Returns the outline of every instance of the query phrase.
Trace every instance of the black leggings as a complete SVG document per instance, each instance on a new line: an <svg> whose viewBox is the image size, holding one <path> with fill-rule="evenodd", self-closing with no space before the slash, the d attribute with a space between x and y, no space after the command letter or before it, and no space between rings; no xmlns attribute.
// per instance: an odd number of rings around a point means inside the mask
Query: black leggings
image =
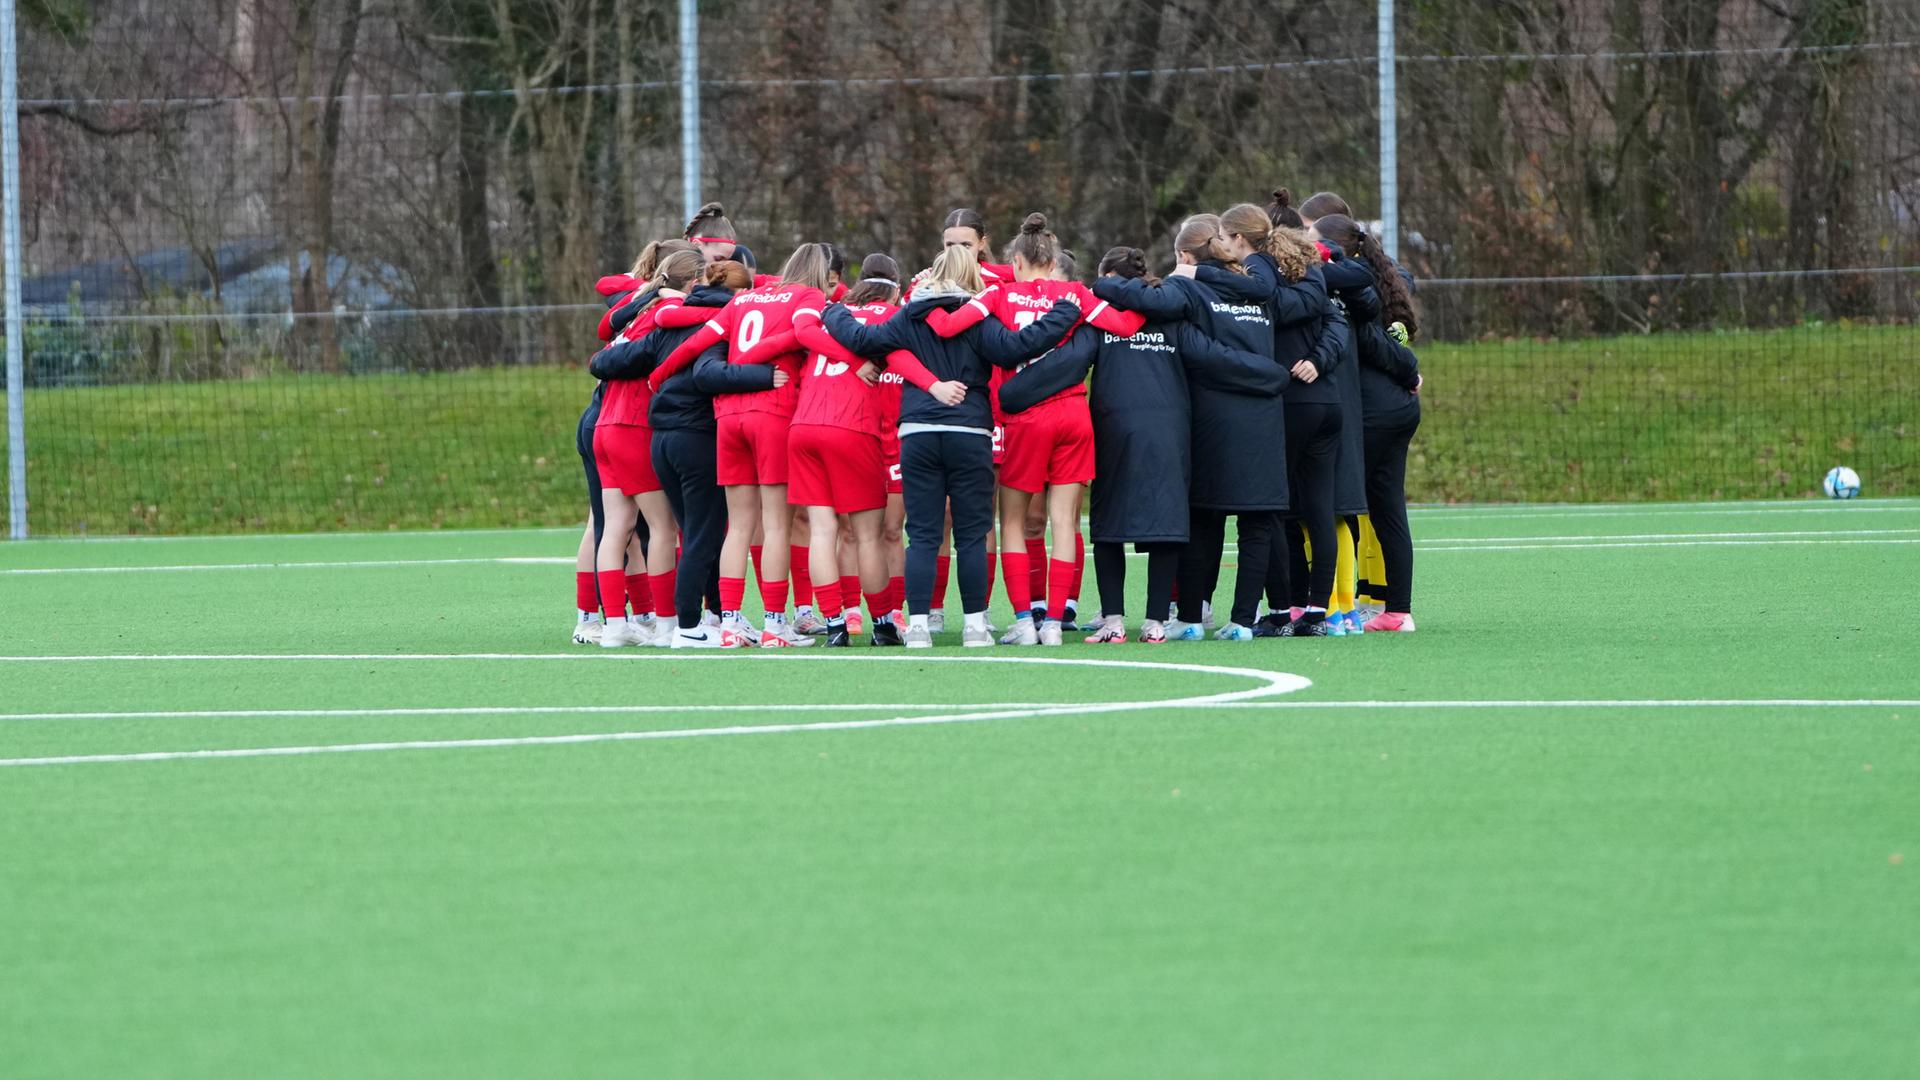
<svg viewBox="0 0 1920 1080"><path fill-rule="evenodd" d="M1366 488L1370 519L1380 545L1386 576L1384 603L1386 611L1410 613L1413 569L1413 546L1406 505L1405 478L1408 446L1420 423L1420 404L1416 399L1405 408L1386 415L1369 417L1365 429Z"/></svg>
<svg viewBox="0 0 1920 1080"><path fill-rule="evenodd" d="M1148 555L1148 582L1145 619L1164 622L1168 619L1171 593L1183 545L1170 542L1135 543L1135 549ZM1124 542L1094 542L1095 571L1101 600L1102 617L1125 614L1126 555Z"/></svg>
<svg viewBox="0 0 1920 1080"><path fill-rule="evenodd" d="M1335 486L1337 456L1343 409L1338 403L1286 403L1286 452L1294 517L1303 528L1284 528L1293 572L1292 590L1296 601L1304 596L1306 607L1326 608L1330 601L1336 570ZM1307 559L1301 542L1304 529L1304 539L1312 545L1311 573L1301 573Z"/></svg>
<svg viewBox="0 0 1920 1080"><path fill-rule="evenodd" d="M993 525L994 476L991 437L959 431L915 433L901 437L901 473L905 508L907 601L911 615L926 614L931 609L937 554L945 528L947 512L951 508L954 568L957 572L963 613L985 612L988 605L986 538Z"/></svg>
<svg viewBox="0 0 1920 1080"><path fill-rule="evenodd" d="M726 530L726 501L716 477L716 441L712 431L655 430L651 443L654 470L668 499L682 536L674 599L680 628L689 630L700 624L703 596L709 592L709 583L717 591L717 562Z"/></svg>

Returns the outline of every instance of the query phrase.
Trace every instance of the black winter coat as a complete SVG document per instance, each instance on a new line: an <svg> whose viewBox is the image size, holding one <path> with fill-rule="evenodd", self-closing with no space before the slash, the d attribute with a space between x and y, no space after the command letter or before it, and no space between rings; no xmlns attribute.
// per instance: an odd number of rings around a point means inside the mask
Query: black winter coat
<svg viewBox="0 0 1920 1080"><path fill-rule="evenodd" d="M1089 402L1095 438L1096 470L1090 501L1090 535L1095 542L1184 542L1189 538L1191 462L1189 386L1266 397L1278 397L1282 375L1267 357L1223 346L1187 322L1155 322L1128 338L1083 325L1071 339L1002 384L1000 399L1004 412L1019 413L1080 382L1093 370Z"/></svg>
<svg viewBox="0 0 1920 1080"><path fill-rule="evenodd" d="M1284 406L1277 394L1248 392L1190 379L1192 481L1188 492L1191 506L1230 512L1283 510L1288 506ZM1262 383L1277 392L1288 383L1287 369L1272 361L1273 324L1267 303L1229 295L1223 290L1192 278L1170 277L1156 286L1141 280L1107 276L1093 283L1094 295L1120 308L1137 311L1154 322L1187 322L1218 343L1265 360L1271 367Z"/></svg>
<svg viewBox="0 0 1920 1080"><path fill-rule="evenodd" d="M1013 368L1042 354L1067 335L1080 318L1080 308L1068 300L1057 301L1051 311L1016 334L990 317L951 338L942 338L924 322L931 310L955 310L973 299L967 294L927 296L922 293L884 322L863 326L840 303L829 304L822 318L826 330L839 344L866 358L884 361L886 354L900 348L910 352L941 381L958 381L967 385L967 396L959 406L947 407L910 382L903 387L899 423L990 430L994 427L989 386L993 366Z"/></svg>
<svg viewBox="0 0 1920 1080"><path fill-rule="evenodd" d="M1335 512L1341 515L1366 514L1364 439L1362 396L1363 376L1358 360L1358 327L1378 321L1380 308L1372 269L1362 260L1344 257L1335 247L1332 260L1320 267L1332 299L1341 308L1347 327L1347 345L1333 373L1342 409L1342 428L1336 465Z"/></svg>
<svg viewBox="0 0 1920 1080"><path fill-rule="evenodd" d="M770 365L729 365L724 342L705 351L696 361L667 380L652 396L648 417L652 430L685 430L713 432L716 428L711 399L714 394L772 389L773 369ZM590 366L595 376L605 379L646 377L700 326L675 329L656 328L638 340L607 347L597 354ZM721 308L732 298L732 290L704 285L688 295L687 306Z"/></svg>

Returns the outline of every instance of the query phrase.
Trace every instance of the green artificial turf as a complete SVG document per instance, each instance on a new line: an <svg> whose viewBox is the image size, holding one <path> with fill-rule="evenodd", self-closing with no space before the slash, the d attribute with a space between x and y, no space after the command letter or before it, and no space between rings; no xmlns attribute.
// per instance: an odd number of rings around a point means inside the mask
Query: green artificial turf
<svg viewBox="0 0 1920 1080"><path fill-rule="evenodd" d="M1067 707L1068 713L932 725L584 743L0 768L0 1038L7 1076L735 1076L1910 1077L1920 908L1920 500L1853 503L1451 508L1418 512L1417 634L1255 643L701 656L566 645L573 581L565 560L578 538L565 530L0 545L0 657L96 657L0 662L0 759L732 728ZM1303 674L1313 686L1257 705L1097 710L1100 703L1170 700L1259 688L1251 674L1009 661L1126 661ZM132 717L128 712L335 710L333 715ZM565 712L633 705L748 705L739 712ZM1702 699L1907 702L1841 705L1702 705ZM502 709L458 715L340 715L337 710ZM230 659L237 654L363 655L365 659ZM490 653L456 661L379 656Z"/></svg>
<svg viewBox="0 0 1920 1080"><path fill-rule="evenodd" d="M268 376L246 380L30 389L26 403L32 528L35 534L166 534L567 524L582 515L583 480L572 440L592 383L576 365L486 368L430 375ZM1911 326L1823 325L1773 331L1644 335L1559 341L1521 340L1422 344L1425 419L1410 456L1408 486L1416 501L1738 498L1817 494L1822 475L1836 463L1856 468L1869 495L1896 496L1920 491L1920 433L1912 403L1920 397L1920 332Z"/></svg>

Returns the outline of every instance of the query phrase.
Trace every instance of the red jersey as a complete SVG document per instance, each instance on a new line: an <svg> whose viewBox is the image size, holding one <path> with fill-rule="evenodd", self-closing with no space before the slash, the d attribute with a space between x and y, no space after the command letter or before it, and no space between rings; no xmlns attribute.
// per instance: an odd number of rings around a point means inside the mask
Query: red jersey
<svg viewBox="0 0 1920 1080"><path fill-rule="evenodd" d="M832 347L808 351L800 370L798 400L792 423L838 427L873 435L881 435L880 389L859 378L857 372L865 361L829 339L825 344ZM896 310L883 302L848 308L849 315L862 324L882 323ZM895 422L897 426L899 390L893 390ZM809 339L818 342L818 338L808 334Z"/></svg>
<svg viewBox="0 0 1920 1080"><path fill-rule="evenodd" d="M796 320L817 324L825 299L820 290L791 282L739 292L669 356L652 377L656 387L714 344L727 343L729 363L743 363L761 340L794 333ZM783 387L740 394L719 395L714 401L716 417L757 411L791 418L797 403L798 387L793 380ZM806 352L796 344L775 356L771 361L788 372L790 378L797 378Z"/></svg>
<svg viewBox="0 0 1920 1080"><path fill-rule="evenodd" d="M990 287L944 319L929 318L928 323L942 338L957 335L983 317L997 317L1008 329L1021 330L1047 313L1058 299L1070 300L1083 311L1081 321L1122 337L1130 337L1143 327L1147 319L1138 313L1116 309L1096 297L1089 288L1080 282L1039 279L1018 282L1009 280L996 287ZM996 366L990 381L991 403L996 424L1004 423L998 399L1000 386L1017 371ZM1086 395L1083 383L1060 392L1046 401Z"/></svg>
<svg viewBox="0 0 1920 1080"><path fill-rule="evenodd" d="M614 425L647 426L652 390L646 378L609 380L596 427ZM679 299L663 298L632 319L610 343L608 347L638 340L654 329L657 315L680 305Z"/></svg>

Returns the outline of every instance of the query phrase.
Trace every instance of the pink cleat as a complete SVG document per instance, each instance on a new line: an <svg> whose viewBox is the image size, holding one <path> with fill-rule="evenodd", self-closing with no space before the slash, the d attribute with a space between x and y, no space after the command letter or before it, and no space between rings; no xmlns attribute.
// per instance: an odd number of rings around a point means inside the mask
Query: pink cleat
<svg viewBox="0 0 1920 1080"><path fill-rule="evenodd" d="M1416 628L1413 617L1408 613L1386 612L1365 623L1366 633L1387 632L1414 632Z"/></svg>
<svg viewBox="0 0 1920 1080"><path fill-rule="evenodd" d="M1305 607L1294 606L1289 609L1290 621L1298 621L1306 611Z"/></svg>
<svg viewBox="0 0 1920 1080"><path fill-rule="evenodd" d="M1088 644L1125 643L1128 639L1124 621L1118 616L1103 621L1096 632L1083 640Z"/></svg>
<svg viewBox="0 0 1920 1080"><path fill-rule="evenodd" d="M1164 644L1169 640L1166 628L1163 623L1152 620L1146 620L1143 624L1139 640L1142 644Z"/></svg>

